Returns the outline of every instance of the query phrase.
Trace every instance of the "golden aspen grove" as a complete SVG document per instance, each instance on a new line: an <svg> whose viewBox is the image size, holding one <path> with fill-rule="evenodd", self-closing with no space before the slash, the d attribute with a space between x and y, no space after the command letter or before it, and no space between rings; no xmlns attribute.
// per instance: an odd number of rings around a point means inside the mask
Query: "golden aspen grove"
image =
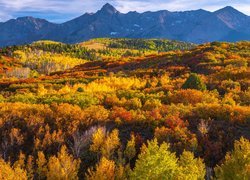
<svg viewBox="0 0 250 180"><path fill-rule="evenodd" d="M5 47L0 49L0 179L7 180L45 179L58 180L75 180L79 179L94 180L159 180L163 179L176 180L200 180L207 179L230 180L250 180L250 41L243 41L235 43L219 42L214 42L197 45L178 41L154 39L98 38L77 44L67 44L51 41L38 41L31 44Z"/></svg>

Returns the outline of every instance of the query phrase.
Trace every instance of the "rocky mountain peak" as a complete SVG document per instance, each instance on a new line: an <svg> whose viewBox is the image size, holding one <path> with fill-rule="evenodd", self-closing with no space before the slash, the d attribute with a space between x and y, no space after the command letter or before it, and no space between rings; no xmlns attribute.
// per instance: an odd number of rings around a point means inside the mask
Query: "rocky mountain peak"
<svg viewBox="0 0 250 180"><path fill-rule="evenodd" d="M101 8L100 12L104 13L113 14L117 13L118 12L111 4L107 3Z"/></svg>

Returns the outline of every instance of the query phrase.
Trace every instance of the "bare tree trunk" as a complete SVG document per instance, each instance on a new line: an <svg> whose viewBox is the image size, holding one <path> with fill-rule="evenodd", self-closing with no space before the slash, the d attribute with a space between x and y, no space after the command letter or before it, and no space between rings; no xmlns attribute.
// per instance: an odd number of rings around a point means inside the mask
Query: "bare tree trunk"
<svg viewBox="0 0 250 180"><path fill-rule="evenodd" d="M207 180L211 180L214 174L213 172L213 168L210 167L206 167L206 178L205 179Z"/></svg>

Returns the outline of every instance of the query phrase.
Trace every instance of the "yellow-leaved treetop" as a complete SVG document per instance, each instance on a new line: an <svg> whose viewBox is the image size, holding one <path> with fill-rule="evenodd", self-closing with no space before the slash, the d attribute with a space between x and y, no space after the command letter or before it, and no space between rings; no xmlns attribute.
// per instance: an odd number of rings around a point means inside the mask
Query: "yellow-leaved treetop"
<svg viewBox="0 0 250 180"><path fill-rule="evenodd" d="M102 128L98 128L98 129L93 135L92 140L92 144L90 148L91 151L98 153L98 155L101 155L107 158L111 158L116 150L119 148L120 144L120 140L118 136L119 135L119 131L116 129L114 129L111 133L107 134L105 130Z"/></svg>
<svg viewBox="0 0 250 180"><path fill-rule="evenodd" d="M92 168L88 169L88 174L86 174L86 178L89 180L114 180L115 178L115 162L111 160L109 160L104 157L102 157L99 163L96 165L95 170Z"/></svg>
<svg viewBox="0 0 250 180"><path fill-rule="evenodd" d="M205 173L205 166L201 159L195 159L193 154L190 152L184 152L181 156L179 160L174 153L170 152L169 148L169 144L163 143L159 146L156 139L152 141L148 141L148 145L143 145L138 159L136 162L134 170L130 174L130 179L145 179L149 180L154 179L191 179L195 180L204 179Z"/></svg>
<svg viewBox="0 0 250 180"><path fill-rule="evenodd" d="M3 159L0 159L0 179L3 180L26 180L28 179L27 174L27 172L20 167L19 166L15 167L11 167L10 163L6 163Z"/></svg>
<svg viewBox="0 0 250 180"><path fill-rule="evenodd" d="M159 146L157 140L153 140L155 141L148 141L148 145L147 146L144 144L141 149L141 153L138 158L136 162L134 170L132 171L130 175L131 179L173 179L178 168L177 165L177 159L174 154L169 151L169 145L165 143Z"/></svg>
<svg viewBox="0 0 250 180"><path fill-rule="evenodd" d="M38 152L38 157L36 161L37 169L37 174L39 179L44 179L46 177L47 171L47 161L43 152L39 151L41 152Z"/></svg>
<svg viewBox="0 0 250 180"><path fill-rule="evenodd" d="M75 160L72 155L68 154L67 151L66 146L62 146L61 150L58 154L57 157L55 156L50 157L48 162L48 166L47 179L60 180L64 179L67 180L74 180L78 179L78 172L80 165L80 160Z"/></svg>
<svg viewBox="0 0 250 180"><path fill-rule="evenodd" d="M180 158L178 162L179 171L177 177L179 179L192 179L203 180L206 174L205 168L205 164L204 164L202 159L198 158L195 158L193 153L192 153L188 151L184 151Z"/></svg>
<svg viewBox="0 0 250 180"><path fill-rule="evenodd" d="M216 178L223 180L249 180L250 178L250 141L242 137L239 141L235 141L234 145L234 149L232 152L228 152L223 163L215 168L215 172Z"/></svg>
<svg viewBox="0 0 250 180"><path fill-rule="evenodd" d="M98 128L94 134L93 133L92 140L92 145L90 146L90 150L97 153L100 153L100 150L102 146L106 136L106 132L104 128Z"/></svg>
<svg viewBox="0 0 250 180"><path fill-rule="evenodd" d="M103 156L107 158L111 158L117 149L119 148L120 144L120 140L118 136L119 135L119 131L116 129L114 129L106 138L106 139L101 150Z"/></svg>
<svg viewBox="0 0 250 180"><path fill-rule="evenodd" d="M136 153L135 142L135 136L133 135L131 135L131 139L127 142L126 148L124 152L125 157L127 157L130 162L131 160L131 159L135 157Z"/></svg>

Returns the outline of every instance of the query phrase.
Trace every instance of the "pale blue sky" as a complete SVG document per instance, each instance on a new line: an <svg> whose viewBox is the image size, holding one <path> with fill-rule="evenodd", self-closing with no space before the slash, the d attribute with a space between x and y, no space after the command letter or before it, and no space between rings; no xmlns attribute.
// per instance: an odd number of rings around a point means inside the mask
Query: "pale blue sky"
<svg viewBox="0 0 250 180"><path fill-rule="evenodd" d="M101 8L105 3L109 3L113 5L118 11L125 13L129 11L139 11L137 12L164 10L175 11L179 11L201 9L212 11L219 9L226 6L232 6L235 8L248 15L250 15L250 0L0 0L0 21L5 21L9 19L24 16L32 16L46 19L53 22L64 22L71 19L81 15L87 12L95 12Z"/></svg>

